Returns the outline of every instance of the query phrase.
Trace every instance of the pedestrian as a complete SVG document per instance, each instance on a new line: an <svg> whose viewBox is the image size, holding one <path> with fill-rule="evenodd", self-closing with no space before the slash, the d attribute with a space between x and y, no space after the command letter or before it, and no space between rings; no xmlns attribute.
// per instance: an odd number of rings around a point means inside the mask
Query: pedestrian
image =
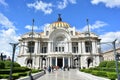
<svg viewBox="0 0 120 80"><path fill-rule="evenodd" d="M34 80L32 75L31 74L31 70L29 73L30 80Z"/></svg>
<svg viewBox="0 0 120 80"><path fill-rule="evenodd" d="M49 65L48 70L49 74L51 71L51 67Z"/></svg>
<svg viewBox="0 0 120 80"><path fill-rule="evenodd" d="M69 65L67 69L68 69L69 72Z"/></svg>
<svg viewBox="0 0 120 80"><path fill-rule="evenodd" d="M54 71L54 66L51 66L52 72Z"/></svg>
<svg viewBox="0 0 120 80"><path fill-rule="evenodd" d="M63 67L64 72L65 71L65 67Z"/></svg>

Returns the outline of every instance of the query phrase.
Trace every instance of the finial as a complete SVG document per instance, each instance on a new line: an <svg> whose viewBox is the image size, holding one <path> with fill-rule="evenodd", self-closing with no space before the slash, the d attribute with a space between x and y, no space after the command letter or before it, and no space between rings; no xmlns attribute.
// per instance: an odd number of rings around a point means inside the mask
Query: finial
<svg viewBox="0 0 120 80"><path fill-rule="evenodd" d="M90 32L89 23L89 19L87 18L86 20L88 28L88 32Z"/></svg>
<svg viewBox="0 0 120 80"><path fill-rule="evenodd" d="M58 14L58 21L62 21L61 14Z"/></svg>
<svg viewBox="0 0 120 80"><path fill-rule="evenodd" d="M33 19L32 22L33 20L32 29L32 33L33 33L34 21L34 17Z"/></svg>
<svg viewBox="0 0 120 80"><path fill-rule="evenodd" d="M33 19L33 24L34 22L34 17Z"/></svg>

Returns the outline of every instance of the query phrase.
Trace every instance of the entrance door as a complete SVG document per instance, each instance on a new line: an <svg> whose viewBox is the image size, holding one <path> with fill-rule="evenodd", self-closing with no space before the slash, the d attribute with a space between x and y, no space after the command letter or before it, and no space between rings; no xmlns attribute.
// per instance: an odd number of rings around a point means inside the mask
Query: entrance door
<svg viewBox="0 0 120 80"><path fill-rule="evenodd" d="M63 66L63 61L60 57L57 61L58 61L57 64L60 68Z"/></svg>

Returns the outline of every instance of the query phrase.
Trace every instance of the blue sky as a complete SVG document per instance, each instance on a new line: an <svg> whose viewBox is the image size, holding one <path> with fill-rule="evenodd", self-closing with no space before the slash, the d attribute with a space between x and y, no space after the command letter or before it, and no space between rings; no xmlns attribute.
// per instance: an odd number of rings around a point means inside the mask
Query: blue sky
<svg viewBox="0 0 120 80"><path fill-rule="evenodd" d="M68 23L73 27L75 27L77 31L83 32L86 31L86 19L88 18L89 20L90 30L95 33L99 35L102 40L102 42L113 41L116 37L119 41L120 39L120 15L120 0L0 0L0 41L1 39L0 48L1 52L2 52L8 55L11 55L12 47L8 44L11 42L17 42L19 36L31 30L32 21L33 17L35 20L35 24L34 29L36 32L40 32L43 30L44 26L47 26L53 22L57 21L57 18L59 13L63 15L61 16L63 20L63 21Z"/></svg>

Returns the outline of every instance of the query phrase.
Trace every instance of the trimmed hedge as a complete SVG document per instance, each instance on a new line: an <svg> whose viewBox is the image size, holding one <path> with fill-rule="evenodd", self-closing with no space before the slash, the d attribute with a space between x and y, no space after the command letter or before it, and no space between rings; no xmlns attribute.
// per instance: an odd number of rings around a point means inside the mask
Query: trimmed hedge
<svg viewBox="0 0 120 80"><path fill-rule="evenodd" d="M9 77L9 75L7 74L1 74L0 77L0 79L8 79Z"/></svg>
<svg viewBox="0 0 120 80"><path fill-rule="evenodd" d="M0 69L0 75L3 74L9 74L10 73L10 69Z"/></svg>
<svg viewBox="0 0 120 80"><path fill-rule="evenodd" d="M16 72L23 72L31 70L30 69L26 67L14 67L13 70L14 74Z"/></svg>
<svg viewBox="0 0 120 80"><path fill-rule="evenodd" d="M114 72L107 72L107 77L112 80L115 80L117 78L117 74Z"/></svg>
<svg viewBox="0 0 120 80"><path fill-rule="evenodd" d="M4 62L0 60L0 69L4 69L5 67L5 66Z"/></svg>
<svg viewBox="0 0 120 80"><path fill-rule="evenodd" d="M91 72L93 75L105 77L107 76L107 73L104 71L99 71L94 70Z"/></svg>
<svg viewBox="0 0 120 80"><path fill-rule="evenodd" d="M102 61L101 63L100 61L99 67L106 67L108 61Z"/></svg>
<svg viewBox="0 0 120 80"><path fill-rule="evenodd" d="M11 61L4 61L5 67L6 68L10 68L11 64ZM15 62L13 63L13 67L20 67L20 64L19 64Z"/></svg>

